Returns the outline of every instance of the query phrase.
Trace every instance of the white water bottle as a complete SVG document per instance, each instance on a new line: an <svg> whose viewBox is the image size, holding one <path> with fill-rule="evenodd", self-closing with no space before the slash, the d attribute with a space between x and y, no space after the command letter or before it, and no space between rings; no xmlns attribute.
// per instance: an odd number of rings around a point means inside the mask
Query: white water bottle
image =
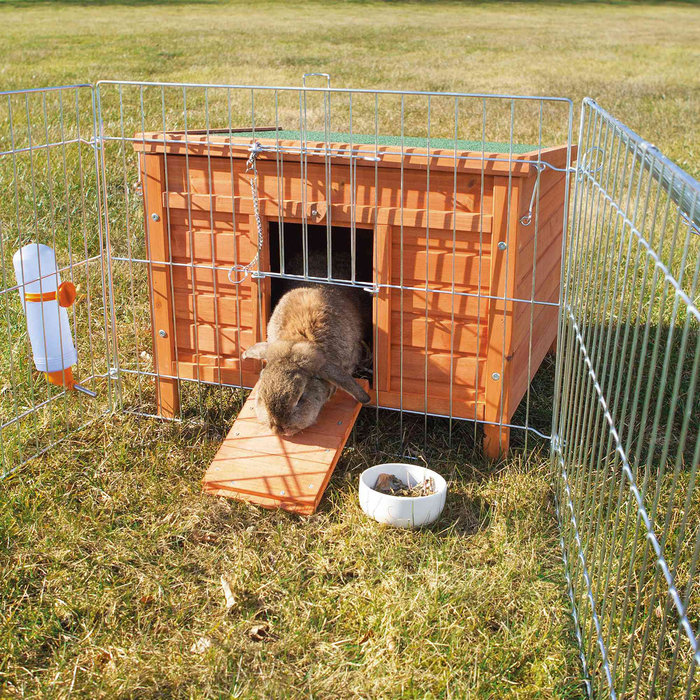
<svg viewBox="0 0 700 700"><path fill-rule="evenodd" d="M75 287L69 282L61 283L53 249L46 245L31 243L18 250L13 257L15 274L23 307L25 311L29 336L36 370L46 373L49 382L86 391L74 382L71 368L77 361L77 354L73 341L66 307L71 305L75 297Z"/></svg>

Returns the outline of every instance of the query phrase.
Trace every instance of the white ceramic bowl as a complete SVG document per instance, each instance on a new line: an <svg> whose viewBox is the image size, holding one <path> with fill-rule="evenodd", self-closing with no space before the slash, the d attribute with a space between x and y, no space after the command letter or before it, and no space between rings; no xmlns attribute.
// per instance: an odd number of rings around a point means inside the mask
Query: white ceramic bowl
<svg viewBox="0 0 700 700"><path fill-rule="evenodd" d="M398 527L409 528L416 528L434 522L440 515L444 507L447 491L447 484L444 478L435 472L420 465L397 463L374 465L360 475L359 494L360 504L364 512L376 521ZM406 497L384 494L373 489L378 477L382 473L392 474L411 486L421 482L428 478L433 478L435 487L435 493L418 497Z"/></svg>

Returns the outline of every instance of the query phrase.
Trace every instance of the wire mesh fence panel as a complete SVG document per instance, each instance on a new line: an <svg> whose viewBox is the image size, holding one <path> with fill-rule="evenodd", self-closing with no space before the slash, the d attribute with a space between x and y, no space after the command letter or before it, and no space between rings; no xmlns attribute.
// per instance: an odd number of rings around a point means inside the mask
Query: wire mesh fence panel
<svg viewBox="0 0 700 700"><path fill-rule="evenodd" d="M217 416L231 387L253 387L260 372L261 362L243 357L244 351L265 338L270 315L283 293L300 284L335 285L354 297L365 319L364 360L357 369L370 381L374 406L397 412L395 424L404 445L425 440L436 415L451 436L454 418L482 425L491 454L507 449L512 427L515 446L549 439L554 361L547 353L555 340L563 227L567 208L572 106L566 99L333 89L326 76L312 76L300 87L227 86L103 81L98 86L105 205L123 406L126 410L173 419ZM536 392L529 388L541 366Z"/></svg>
<svg viewBox="0 0 700 700"><path fill-rule="evenodd" d="M577 174L561 316L557 381L557 408L553 439L554 473L568 583L590 696L692 698L700 697L698 632L700 609L698 559L700 552L700 493L696 481L700 452L700 397L697 386L700 357L700 315L697 304L700 275L700 186L653 147L588 99L582 109Z"/></svg>
<svg viewBox="0 0 700 700"><path fill-rule="evenodd" d="M589 100L583 101L574 197L569 208L571 162L575 161L571 100L501 95L334 89L326 75L311 75L298 87L117 82L0 93L0 315L0 473L4 476L114 408L146 416L218 424L230 417L231 393L256 385L263 364L244 352L267 337L270 317L283 295L298 286L334 286L352 300L364 321L363 353L354 374L369 381L377 452L413 457L482 438L489 457L513 448L552 447L555 489L567 583L587 689L592 697L698 697L700 494L695 483L700 456L698 378L699 368L700 186L652 147ZM76 303L66 306L62 281L77 286ZM96 397L71 392L69 374ZM568 209L574 214L566 240Z"/></svg>
<svg viewBox="0 0 700 700"><path fill-rule="evenodd" d="M0 474L5 475L70 435L74 430L102 415L110 406L107 329L111 315L106 294L96 143L94 139L93 89L89 86L73 86L39 90L0 92L0 181L3 195L0 199L0 396ZM57 301L59 282L71 282L78 289L74 305L67 307ZM66 389L72 374L83 388L98 394L94 398ZM36 370L52 372L52 383Z"/></svg>

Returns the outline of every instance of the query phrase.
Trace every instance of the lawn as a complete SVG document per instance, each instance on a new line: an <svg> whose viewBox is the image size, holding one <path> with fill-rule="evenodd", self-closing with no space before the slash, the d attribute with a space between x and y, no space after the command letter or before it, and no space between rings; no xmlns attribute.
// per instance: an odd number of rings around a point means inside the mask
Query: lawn
<svg viewBox="0 0 700 700"><path fill-rule="evenodd" d="M368 697L583 698L585 693L564 579L546 447L537 441L496 463L484 462L473 426L417 417L404 419L404 448L421 455L449 479L450 493L444 517L433 527L414 533L380 528L362 516L355 493L362 468L393 457L401 445L396 417L363 411L317 514L307 519L201 495L200 478L240 407L243 395L236 391L208 389L190 392L184 424L168 424L122 415L99 421L0 481L0 697ZM555 95L579 100L587 94L652 141L692 175L698 176L700 23L697 7L687 4L356 2L309 3L139 2L1 2L0 87L10 89L117 79L299 85L303 72L329 71L336 86ZM531 406L535 419L547 426L553 370L551 358L536 379ZM0 408L11 406L7 366L0 369ZM234 602L227 607L221 579L230 587ZM23 319L4 315L10 305L0 308L8 327Z"/></svg>

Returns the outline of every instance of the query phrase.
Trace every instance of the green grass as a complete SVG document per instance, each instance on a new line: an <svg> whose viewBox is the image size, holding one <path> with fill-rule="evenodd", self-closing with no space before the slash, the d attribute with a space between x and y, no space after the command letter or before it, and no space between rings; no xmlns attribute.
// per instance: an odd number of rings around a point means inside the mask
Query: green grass
<svg viewBox="0 0 700 700"><path fill-rule="evenodd" d="M0 518L3 529L2 671L5 695L57 697L72 692L82 697L224 697L230 692L238 697L388 697L501 696L512 691L523 697L580 697L575 652L568 638L568 619L563 609L560 566L544 458L516 459L505 469L485 468L470 449L453 452L440 466L453 484L446 514L439 525L417 534L381 528L364 518L355 496L359 471L374 458L373 420L363 420L357 433L367 437L347 449L318 514L306 519L203 496L198 488L203 466L214 453L217 436L197 430L157 424L148 428L125 418L82 432L69 453L43 459L5 483ZM237 604L227 612L220 577L228 580ZM190 649L203 636L212 646L200 656ZM260 642L250 637L255 625L263 625L268 636Z"/></svg>
<svg viewBox="0 0 700 700"><path fill-rule="evenodd" d="M101 391L98 403L60 399L51 415L42 411L3 435L3 450L39 448L61 437L65 423L97 422L3 480L0 492L0 696L16 697L468 697L581 698L584 693L560 561L546 452L531 441L497 464L485 463L472 425L457 425L449 442L446 421L405 418L405 445L449 477L450 495L443 519L423 532L405 533L379 527L362 517L355 492L362 467L394 456L401 445L396 416L363 412L316 516L305 519L201 495L200 479L241 403L236 392L186 389L186 422L172 425L120 416L104 421L98 416L108 407L106 381L95 380ZM300 84L302 72L330 71L335 86L555 95L579 100L588 94L698 177L698 8L685 4L420 3L71 3L1 3L0 87L11 89L112 78L223 83ZM30 163L20 157L17 176L2 163L1 177L18 188L0 202L5 267L23 231L91 255L98 252L94 176L85 160L82 185L76 185L79 157L90 158L90 148L72 145L66 153L70 183L64 203L63 162L40 155L33 167L57 186L33 193ZM41 381L34 386L20 308L13 294L0 299L0 415L11 415L48 396ZM125 264L115 265L116 309L125 367L150 369L150 333L144 271L137 271L133 288ZM126 196L136 164L133 154L108 146L107 183L113 241L118 254L144 254L138 198ZM80 357L88 357L91 338L97 367L81 366L81 375L104 373L107 361L99 267L76 272L91 301L75 308ZM549 359L533 385L529 419L546 431L551 407L553 362ZM125 381L126 399L136 408L152 407L153 385ZM426 138L424 111L419 103L406 105L411 135ZM537 122L524 110L515 126L523 142L538 143ZM556 143L566 136L560 113L545 118L543 138ZM127 136L140 129L134 92L125 94ZM381 111L383 134L400 134L395 103ZM113 92L104 92L107 128L118 129ZM500 140L510 115L497 110L488 116ZM168 104L168 128L183 128L175 99ZM450 112L433 103L435 129L449 124ZM220 581L225 576L237 602L227 613ZM49 102L49 137L57 137L57 103ZM147 105L158 129L158 94ZM470 133L459 138L480 138L478 109ZM285 105L285 124L294 129L294 106ZM190 650L202 637L212 643L202 654ZM194 94L189 109L201 115L202 95ZM221 122L227 111L219 101L211 110ZM348 129L342 105L337 131ZM15 362L16 382L9 379L9 357ZM0 122L6 124L7 104L0 102ZM80 126L69 117L65 125L73 134ZM41 217L31 216L36 196ZM42 138L41 118L32 137ZM245 123L245 105L235 115ZM583 487L573 497L589 498Z"/></svg>

